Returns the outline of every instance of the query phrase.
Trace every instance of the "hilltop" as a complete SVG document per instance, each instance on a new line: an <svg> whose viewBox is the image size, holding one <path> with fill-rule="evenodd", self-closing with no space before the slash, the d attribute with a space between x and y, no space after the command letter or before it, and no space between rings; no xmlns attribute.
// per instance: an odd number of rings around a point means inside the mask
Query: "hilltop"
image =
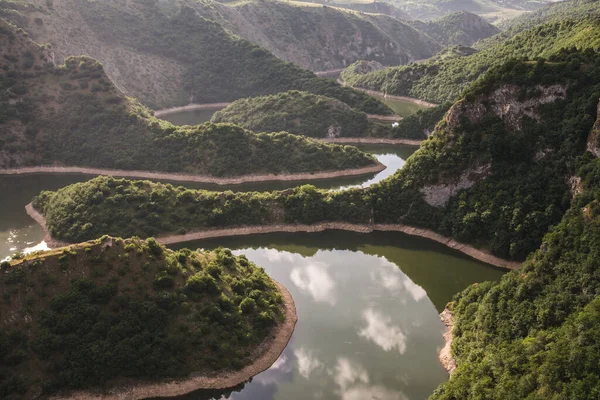
<svg viewBox="0 0 600 400"><path fill-rule="evenodd" d="M289 314L282 293L266 273L242 256L236 257L228 250L201 252L188 250L170 251L153 240L122 239L105 236L100 239L46 252L40 252L1 264L0 289L4 295L0 307L0 369L0 396L7 399L48 398L52 395L66 396L79 390L106 394L114 390L135 392L135 387L173 379L188 379L191 373L216 377L223 371L230 377L265 353L264 341L275 333L288 340L296 317ZM287 317L292 324L279 332Z"/></svg>
<svg viewBox="0 0 600 400"><path fill-rule="evenodd" d="M105 74L102 66L95 60L85 57L68 58L64 65L55 66L48 46L39 46L23 32L0 20L1 65L0 76L0 127L0 169L39 166L69 166L178 173L218 177L257 174L295 173L339 170L375 165L374 159L352 147L339 147L313 141L285 133L258 135L231 124L207 124L191 127L177 127L153 117L150 111L134 100L123 95Z"/></svg>
<svg viewBox="0 0 600 400"><path fill-rule="evenodd" d="M202 13L203 5L193 0L175 0L167 2L114 0L101 1L77 0L45 1L36 0L31 3L20 0L0 3L0 14L24 30L37 42L51 44L53 61L58 65L71 56L85 55L98 60L104 67L107 74L120 90L154 109L196 103L213 103L230 101L245 97L274 93L293 89L303 90L336 98L366 112L381 114L392 113L382 103L362 93L343 87L331 80L317 77L312 73L277 58L267 51L233 34L218 23L204 17Z"/></svg>

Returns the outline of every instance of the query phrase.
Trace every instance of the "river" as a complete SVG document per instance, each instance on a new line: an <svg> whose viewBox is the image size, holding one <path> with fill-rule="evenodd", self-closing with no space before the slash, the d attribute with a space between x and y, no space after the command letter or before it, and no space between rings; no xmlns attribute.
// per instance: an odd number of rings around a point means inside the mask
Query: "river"
<svg viewBox="0 0 600 400"><path fill-rule="evenodd" d="M448 377L436 356L443 345L442 336L444 329L438 315L455 293L476 282L499 279L503 272L431 241L402 234L378 232L367 234L336 231L319 233L272 234L208 240L181 244L174 247L206 248L229 247L237 254L244 254L290 290L296 303L299 321L290 342L277 362L268 370L258 375L248 383L229 390L215 391L202 390L177 398L200 400L229 398L235 400L297 400L311 398L325 400L343 399L352 400L423 400ZM36 175L0 177L0 238L0 260L22 249L44 249L42 229L24 213L24 207L40 190L54 190L69 184L90 179L85 175ZM381 180L403 167L404 161L416 148L372 145L360 147L374 155L389 168L374 176L335 179L313 182L318 187L336 190L354 186L365 187ZM183 185L196 188L244 190L268 190L289 188L302 182L278 182L227 187L195 184Z"/></svg>

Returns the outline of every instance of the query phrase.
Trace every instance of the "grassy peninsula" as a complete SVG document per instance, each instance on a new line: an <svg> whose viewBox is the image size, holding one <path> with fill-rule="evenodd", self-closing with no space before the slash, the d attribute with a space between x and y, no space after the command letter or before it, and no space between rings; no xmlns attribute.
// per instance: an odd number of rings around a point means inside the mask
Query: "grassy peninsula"
<svg viewBox="0 0 600 400"><path fill-rule="evenodd" d="M3 297L0 303L1 314L5 316L0 323L0 397L9 399L47 398L52 395L67 396L73 390L99 391L129 384L158 382L173 378L187 378L190 373L209 374L237 370L252 362L257 348L285 318L282 296L272 280L260 269L243 257L235 257L230 251L220 249L210 252L184 250L170 251L153 240L123 239L105 236L100 239L47 252L41 252L1 264L0 287Z"/></svg>

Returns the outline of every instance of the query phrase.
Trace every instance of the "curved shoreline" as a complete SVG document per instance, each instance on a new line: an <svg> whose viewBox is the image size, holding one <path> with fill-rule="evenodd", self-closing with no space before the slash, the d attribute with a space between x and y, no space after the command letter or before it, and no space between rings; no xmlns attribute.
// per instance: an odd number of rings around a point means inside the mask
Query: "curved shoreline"
<svg viewBox="0 0 600 400"><path fill-rule="evenodd" d="M337 81L343 86L347 86L373 96L383 97L385 99L395 100L402 101L410 102L427 108L432 108L440 105L415 98L404 96L390 95L383 92L376 91L359 87L351 86L347 84L342 80L338 79Z"/></svg>
<svg viewBox="0 0 600 400"><path fill-rule="evenodd" d="M351 169L310 173L284 174L245 175L233 178L217 178L212 176L155 172L147 171L106 169L78 167L65 167L49 166L29 167L6 169L0 169L0 175L19 175L43 173L73 173L91 175L104 175L109 176L174 181L203 183L221 185L232 185L248 183L279 181L318 180L335 178L349 176L357 176L380 172L387 168L386 166L377 161L374 165L366 167Z"/></svg>
<svg viewBox="0 0 600 400"><path fill-rule="evenodd" d="M371 233L375 231L394 232L399 232L428 239L435 241L485 263L501 268L510 269L520 269L521 263L502 259L491 254L430 230L402 224L355 224L339 222L325 222L311 225L301 224L280 224L236 227L221 229L207 229L183 234L156 236L156 240L165 245L212 238L250 235L272 233L292 233L303 232L312 233L330 230L341 230L359 233ZM29 203L25 208L28 215L41 225L46 233L45 240L48 246L52 248L66 245L52 238L47 229L45 216L41 214Z"/></svg>
<svg viewBox="0 0 600 400"><path fill-rule="evenodd" d="M366 114L367 118L367 119L383 121L396 122L402 121L403 117L396 115L388 115L370 114Z"/></svg>
<svg viewBox="0 0 600 400"><path fill-rule="evenodd" d="M440 313L440 318L446 329L445 333L443 335L444 340L445 344L443 348L439 351L439 359L441 363L446 370L450 375L454 372L457 367L456 361L454 359L451 353L451 347L453 340L454 317L454 313L446 306L442 313Z"/></svg>
<svg viewBox="0 0 600 400"><path fill-rule="evenodd" d="M298 318L294 301L291 295L285 286L272 279L283 297L286 318L252 353L253 362L239 371L228 371L212 376L193 376L186 379L168 381L161 383L141 383L121 388L112 389L105 393L76 392L63 397L52 397L56 400L70 399L81 400L92 399L115 400L133 400L160 397L171 397L184 395L202 389L226 389L246 382L251 378L270 368L280 356L291 339Z"/></svg>
<svg viewBox="0 0 600 400"><path fill-rule="evenodd" d="M158 110L154 110L154 116L159 117L176 113L187 111L191 111L203 109L220 109L229 106L232 102L225 102L221 103L202 103L204 104L194 103L183 106L173 107Z"/></svg>
<svg viewBox="0 0 600 400"><path fill-rule="evenodd" d="M425 139L417 140L419 139L404 139L382 138L373 138L351 137L340 137L336 138L330 138L320 139L328 143L347 144L381 144L400 145L419 146Z"/></svg>

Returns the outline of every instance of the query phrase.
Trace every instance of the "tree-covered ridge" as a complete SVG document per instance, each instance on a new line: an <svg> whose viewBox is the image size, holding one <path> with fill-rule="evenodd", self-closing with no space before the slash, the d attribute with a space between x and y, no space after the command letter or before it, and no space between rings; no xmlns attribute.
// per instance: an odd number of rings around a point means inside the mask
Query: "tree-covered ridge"
<svg viewBox="0 0 600 400"><path fill-rule="evenodd" d="M354 110L346 104L334 99L305 92L291 91L272 95L238 100L212 116L211 123L229 122L257 132L271 132L286 131L291 133L320 138L329 137L342 137L368 136L370 132L370 125L365 113Z"/></svg>
<svg viewBox="0 0 600 400"><path fill-rule="evenodd" d="M577 197L561 222L545 236L541 248L532 255L520 270L505 275L499 283L488 283L472 286L458 295L450 306L457 317L454 332L453 353L457 360L458 368L450 380L439 388L431 398L437 400L448 399L595 399L600 391L600 337L598 329L600 322L600 222L599 213L600 187L598 183L598 160L594 160L583 171L585 191Z"/></svg>
<svg viewBox="0 0 600 400"><path fill-rule="evenodd" d="M254 193L215 192L189 189L168 184L103 177L98 177L87 182L71 185L54 192L43 191L33 202L34 207L46 216L48 228L52 236L74 242L91 239L105 233L112 234L116 232L145 237L171 233L178 234L209 228L292 223L303 223L307 224L325 221L367 222L370 215L369 205L360 189L341 192L319 190L309 185L278 192Z"/></svg>
<svg viewBox="0 0 600 400"><path fill-rule="evenodd" d="M459 45L470 46L479 41L497 34L501 31L500 30L477 15L465 11L453 13L436 20L426 22L414 21L408 22L415 28L429 35L437 42L445 46Z"/></svg>
<svg viewBox="0 0 600 400"><path fill-rule="evenodd" d="M221 195L199 192L185 200L176 200L176 188L169 189L163 200L150 203L152 189L143 189L144 195L133 198L117 196L120 206L100 200L94 204L93 195L99 191L97 184L77 184L61 190L50 200L41 201L51 231L59 238L82 240L104 231L116 235L153 235L157 233L246 224L334 221L389 223L403 223L425 227L486 249L501 257L520 260L538 247L549 226L557 223L570 204L571 196L569 189L571 178L575 175L589 135L594 126L600 94L600 61L594 52L581 53L575 52L549 62L513 61L493 71L469 91L467 97L453 106L429 138L396 175L367 189L338 193L323 192L307 188L267 194L239 194ZM149 204L157 208L157 216L146 222L147 214L141 211ZM89 223L93 231L85 232L80 228ZM299 195L304 201L288 201ZM108 204L114 205L114 210L104 209ZM73 204L81 205L74 212ZM198 216L182 217L187 213Z"/></svg>
<svg viewBox="0 0 600 400"><path fill-rule="evenodd" d="M475 81L491 68L498 66L513 58L525 58L550 57L565 48L576 48L580 50L600 48L600 15L596 13L582 19L566 20L539 25L519 33L509 39L485 47L474 54L462 57L438 57L426 62L405 66L389 68L366 74L361 74L351 66L340 75L345 83L351 86L380 91L390 94L410 96L438 103L455 100Z"/></svg>
<svg viewBox="0 0 600 400"><path fill-rule="evenodd" d="M231 101L239 98L273 93L294 89L303 90L336 98L366 112L377 113L392 113L385 105L369 96L349 88L344 88L332 80L317 77L310 72L278 59L267 51L231 33L216 22L203 17L200 4L194 0L150 1L109 0L105 1L75 0L62 0L48 3L44 0L35 0L42 11L18 11L20 17L10 18L40 43L51 42L58 62L68 56L85 54L98 59L105 67L108 74L126 93L140 99L144 104L158 108L191 103L209 103ZM70 35L73 25L78 26L78 35ZM8 3L0 6L11 8Z"/></svg>
<svg viewBox="0 0 600 400"><path fill-rule="evenodd" d="M413 115L406 117L394 126L386 125L368 120L366 114L352 109L345 104L334 99L315 95L305 92L291 91L268 96L238 100L222 110L214 114L211 121L216 123L229 122L257 132L270 132L285 131L296 134L319 138L357 137L424 139L432 132L436 124L443 116L450 106L448 104L425 110L420 111Z"/></svg>
<svg viewBox="0 0 600 400"><path fill-rule="evenodd" d="M594 52L565 54L560 62L537 62L513 61L493 71L471 88L464 99L454 105L430 137L395 176L371 189L384 200L381 208L375 208L375 220L388 219L426 226L464 242L469 242L488 249L502 258L523 259L538 246L548 227L557 223L570 204L569 185L577 170L580 156L585 152L587 139L596 121L598 100L600 96L600 60Z"/></svg>
<svg viewBox="0 0 600 400"><path fill-rule="evenodd" d="M256 135L237 126L225 124L207 124L191 127L178 127L152 117L151 112L120 92L105 74L101 65L93 59L83 57L69 58L63 66L54 66L46 48L39 46L8 24L0 21L1 64L0 75L0 168L6 168L43 165L57 165L171 172L216 176L308 172L354 168L374 164L374 159L352 147L340 147L317 142L285 133Z"/></svg>
<svg viewBox="0 0 600 400"><path fill-rule="evenodd" d="M47 252L41 252L1 264L0 287L3 297L0 303L1 314L8 317L0 320L0 396L5 399L27 399L75 389L105 388L131 380L146 382L188 376L193 372L203 374L240 369L251 361L251 353L285 317L280 292L266 273L242 256L236 257L228 250L219 249L211 252L195 252L185 249L177 251L168 250L154 240L122 239L105 236L97 240Z"/></svg>
<svg viewBox="0 0 600 400"><path fill-rule="evenodd" d="M333 6L319 6L304 2L292 2L276 0L254 0L241 2L233 2L231 6L206 1L204 10L208 18L217 21L236 34L270 51L282 59L314 71L319 71L342 68L360 59L376 60L386 65L400 65L432 56L441 49L440 44L425 34L415 29L405 22L388 15L350 11ZM384 5L386 3L370 3L371 7L378 4Z"/></svg>

